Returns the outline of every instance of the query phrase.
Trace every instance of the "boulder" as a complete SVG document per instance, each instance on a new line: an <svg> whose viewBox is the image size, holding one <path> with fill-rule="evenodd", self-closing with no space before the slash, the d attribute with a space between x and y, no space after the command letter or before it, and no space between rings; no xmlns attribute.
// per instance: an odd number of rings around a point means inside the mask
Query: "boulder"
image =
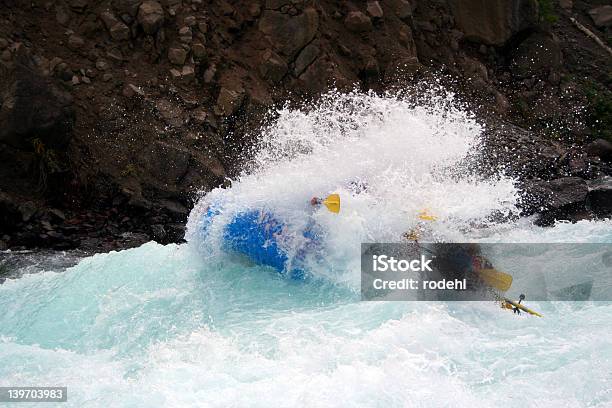
<svg viewBox="0 0 612 408"><path fill-rule="evenodd" d="M297 78L311 63L313 63L319 55L320 51L319 47L313 44L308 44L300 53L295 61L294 74Z"/></svg>
<svg viewBox="0 0 612 408"><path fill-rule="evenodd" d="M129 39L130 33L129 27L122 22L117 19L112 13L108 12L104 12L100 14L100 18L109 32L110 36L115 40L125 40Z"/></svg>
<svg viewBox="0 0 612 408"><path fill-rule="evenodd" d="M353 11L349 12L344 22L346 26L350 31L357 32L364 32L371 31L373 27L372 24L371 19L363 13L359 11Z"/></svg>
<svg viewBox="0 0 612 408"><path fill-rule="evenodd" d="M265 34L271 42L276 50L288 57L293 58L298 51L311 42L317 32L319 24L319 19L317 11L314 8L308 7L299 15L293 16L274 10L265 10L259 22L259 30Z"/></svg>
<svg viewBox="0 0 612 408"><path fill-rule="evenodd" d="M449 0L456 27L463 32L468 40L483 44L499 46L503 45L515 35L524 30L534 27L538 24L538 5L537 0Z"/></svg>
<svg viewBox="0 0 612 408"><path fill-rule="evenodd" d="M602 178L590 181L588 183L587 205L591 211L593 211L597 216L604 217L612 217L612 177L608 176Z"/></svg>
<svg viewBox="0 0 612 408"><path fill-rule="evenodd" d="M187 55L187 53L185 49L181 46L172 46L168 51L168 58L172 64L179 65L183 65L185 62Z"/></svg>
<svg viewBox="0 0 612 408"><path fill-rule="evenodd" d="M549 73L549 71L554 70L560 67L562 63L562 51L558 39L552 34L538 32L533 34L521 43L514 52L510 68L513 74L521 78L525 78L540 74Z"/></svg>
<svg viewBox="0 0 612 408"><path fill-rule="evenodd" d="M158 2L149 0L142 3L139 8L138 13L138 21L142 27L145 33L152 35L156 33L163 24L164 20L164 14L162 6Z"/></svg>
<svg viewBox="0 0 612 408"><path fill-rule="evenodd" d="M590 156L594 157L598 157L602 160L612 162L612 143L606 140L602 139L596 139L596 140L586 145L584 149L586 153Z"/></svg>
<svg viewBox="0 0 612 408"><path fill-rule="evenodd" d="M182 177L186 174L189 167L189 163L191 158L191 153L185 149L162 142L156 142L149 148L145 148L141 157L149 175L153 177L156 183L160 183L163 185L174 185L180 181Z"/></svg>
<svg viewBox="0 0 612 408"><path fill-rule="evenodd" d="M240 89L236 90L227 88L228 87L222 87L219 93L216 104L215 111L218 115L229 116L235 113L240 107L244 99L244 90Z"/></svg>
<svg viewBox="0 0 612 408"><path fill-rule="evenodd" d="M598 7L592 9L588 12L593 20L594 24L598 27L607 27L612 26L612 5L606 5Z"/></svg>
<svg viewBox="0 0 612 408"><path fill-rule="evenodd" d="M263 60L259 67L259 71L263 78L269 80L274 83L279 83L286 74L288 70L287 64L282 57L275 53L271 50L267 50L263 53L262 60Z"/></svg>
<svg viewBox="0 0 612 408"><path fill-rule="evenodd" d="M192 47L192 51L194 59L200 61L204 60L206 56L206 49L204 45L200 43L194 43Z"/></svg>
<svg viewBox="0 0 612 408"><path fill-rule="evenodd" d="M525 189L526 193L523 198L522 206L526 213L541 213L538 222L539 225L549 225L556 220L573 220L575 215L585 210L586 199L589 191L585 180L579 177L566 177L548 181L539 181L530 183Z"/></svg>
<svg viewBox="0 0 612 408"><path fill-rule="evenodd" d="M33 148L33 143L36 138L47 148L65 148L71 139L75 116L72 96L56 84L52 78L42 76L30 66L26 65L22 62L15 67L13 71L5 75L0 75L0 143L5 143L17 148L29 150Z"/></svg>

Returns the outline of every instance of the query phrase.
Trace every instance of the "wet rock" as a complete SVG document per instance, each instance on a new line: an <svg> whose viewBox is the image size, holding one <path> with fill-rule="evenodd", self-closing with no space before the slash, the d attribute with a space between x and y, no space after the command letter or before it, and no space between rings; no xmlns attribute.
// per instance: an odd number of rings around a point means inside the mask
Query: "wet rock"
<svg viewBox="0 0 612 408"><path fill-rule="evenodd" d="M145 95L144 91L139 87L133 84L127 84L123 89L121 94L127 98L132 98L136 96L144 97Z"/></svg>
<svg viewBox="0 0 612 408"><path fill-rule="evenodd" d="M612 5L604 5L606 6L597 7L592 9L588 12L596 26L601 27L607 27L612 26Z"/></svg>
<svg viewBox="0 0 612 408"><path fill-rule="evenodd" d="M164 226L166 233L167 242L177 243L184 242L185 233L186 229L184 224L176 223L169 223Z"/></svg>
<svg viewBox="0 0 612 408"><path fill-rule="evenodd" d="M192 40L192 32L190 27L188 26L183 26L179 31L179 35L181 42L186 43L190 43Z"/></svg>
<svg viewBox="0 0 612 408"><path fill-rule="evenodd" d="M607 176L596 180L589 181L588 186L587 205L598 217L608 217L612 216L612 177Z"/></svg>
<svg viewBox="0 0 612 408"><path fill-rule="evenodd" d="M585 180L579 177L566 177L548 181L541 181L531 184L528 189L529 193L529 203L533 212L539 212L538 225L550 225L556 220L572 220L575 214L586 210L585 203L586 198L589 191Z"/></svg>
<svg viewBox="0 0 612 408"><path fill-rule="evenodd" d="M71 95L58 86L52 79L41 76L34 70L25 65L20 65L7 75L0 76L0 101L3 101L0 108L0 142L6 143L17 148L29 150L33 149L32 140L37 139L47 148L65 148L72 136L72 130L75 118L75 114Z"/></svg>
<svg viewBox="0 0 612 408"><path fill-rule="evenodd" d="M153 224L155 225L151 225L151 234L154 240L160 243L166 243L166 239L167 235L163 225L159 224Z"/></svg>
<svg viewBox="0 0 612 408"><path fill-rule="evenodd" d="M142 0L112 0L113 7L117 12L117 14L121 16L126 15L132 17L132 18L137 16L138 10Z"/></svg>
<svg viewBox="0 0 612 408"><path fill-rule="evenodd" d="M612 162L612 143L606 140L602 139L598 139L586 145L584 149L589 156L602 158L600 160Z"/></svg>
<svg viewBox="0 0 612 408"><path fill-rule="evenodd" d="M316 60L320 53L319 47L313 44L309 44L300 53L297 58L295 62L294 74L297 78L311 63Z"/></svg>
<svg viewBox="0 0 612 408"><path fill-rule="evenodd" d="M186 51L183 47L179 46L173 46L175 47L171 47L168 51L168 58L172 64L179 65L183 65L185 62L187 56L187 52Z"/></svg>
<svg viewBox="0 0 612 408"><path fill-rule="evenodd" d="M379 2L377 1L368 1L367 4L367 11L370 16L375 19L380 19L384 16L382 15L384 14Z"/></svg>
<svg viewBox="0 0 612 408"><path fill-rule="evenodd" d="M206 123L207 115L206 109L200 108L195 110L191 113L191 118L193 122L199 125Z"/></svg>
<svg viewBox="0 0 612 408"><path fill-rule="evenodd" d="M82 38L78 36L73 34L68 39L68 46L71 50L76 51L77 51L83 48L85 44L85 42Z"/></svg>
<svg viewBox="0 0 612 408"><path fill-rule="evenodd" d="M109 65L108 62L102 59L98 59L100 60L97 60L95 65L97 70L101 71L105 71L109 69Z"/></svg>
<svg viewBox="0 0 612 408"><path fill-rule="evenodd" d="M164 15L162 7L158 2L149 0L142 3L139 8L138 13L138 21L142 27L145 33L152 35L156 33L163 24L164 20Z"/></svg>
<svg viewBox="0 0 612 408"><path fill-rule="evenodd" d="M185 221L188 216L190 211L185 206L178 202L173 200L164 199L159 201L159 205L161 209L169 215L173 220L180 221Z"/></svg>
<svg viewBox="0 0 612 408"><path fill-rule="evenodd" d="M119 41L129 39L130 34L130 30L127 25L117 19L112 13L108 12L103 12L100 17L108 31L112 39Z"/></svg>
<svg viewBox="0 0 612 408"><path fill-rule="evenodd" d="M3 50L7 48L9 44L9 42L4 38L0 38L0 50Z"/></svg>
<svg viewBox="0 0 612 408"><path fill-rule="evenodd" d="M193 65L185 65L182 69L181 76L182 74L182 79L185 81L190 81L194 79L195 77L195 70Z"/></svg>
<svg viewBox="0 0 612 408"><path fill-rule="evenodd" d="M62 6L58 6L56 9L56 20L60 25L67 26L70 21L70 14L66 8Z"/></svg>
<svg viewBox="0 0 612 408"><path fill-rule="evenodd" d="M293 58L295 54L311 41L316 34L319 24L318 13L314 8L308 7L300 14L296 16L292 16L275 10L265 10L259 22L259 30L265 34L277 50L284 55Z"/></svg>
<svg viewBox="0 0 612 408"><path fill-rule="evenodd" d="M190 152L181 148L162 142L156 142L149 148L145 148L141 158L145 167L148 171L148 174L153 178L152 183L167 186L175 185L184 177L188 170L190 162L192 156Z"/></svg>
<svg viewBox="0 0 612 408"><path fill-rule="evenodd" d="M348 13L348 14L344 22L346 26L350 31L357 32L364 32L371 31L373 27L372 24L371 19L360 11L352 11Z"/></svg>
<svg viewBox="0 0 612 408"><path fill-rule="evenodd" d="M155 102L155 106L157 111L161 117L167 124L172 126L177 127L181 126L183 122L182 115L182 111L178 105L174 104L169 101L165 99L161 99Z"/></svg>
<svg viewBox="0 0 612 408"><path fill-rule="evenodd" d="M171 68L169 71L172 78L177 80L182 78L182 70L177 69L175 68Z"/></svg>
<svg viewBox="0 0 612 408"><path fill-rule="evenodd" d="M17 228L17 226L21 223L22 219L22 215L19 210L17 204L12 197L7 194L0 191L0 231L11 231Z"/></svg>
<svg viewBox="0 0 612 408"><path fill-rule="evenodd" d="M516 34L524 30L534 27L538 24L538 7L537 0L488 0L484 2L480 0L450 0L451 9L457 28L465 34L465 39L489 45L503 45Z"/></svg>
<svg viewBox="0 0 612 408"><path fill-rule="evenodd" d="M275 53L271 50L266 50L262 57L263 61L259 67L260 73L264 79L270 80L271 82L276 83L280 82L286 74L288 70L288 66L282 57Z"/></svg>
<svg viewBox="0 0 612 408"><path fill-rule="evenodd" d="M406 0L393 0L389 2L391 3L396 15L401 19L404 20L412 16L413 9L411 3Z"/></svg>
<svg viewBox="0 0 612 408"><path fill-rule="evenodd" d="M562 52L557 38L550 34L546 33L535 33L522 42L514 53L511 65L511 71L519 77L524 78L540 74L547 73L560 67L562 62Z"/></svg>
<svg viewBox="0 0 612 408"><path fill-rule="evenodd" d="M215 111L218 115L229 116L235 113L240 107L244 99L244 89L231 89L224 87L222 87L217 98L217 102L215 107Z"/></svg>
<svg viewBox="0 0 612 408"><path fill-rule="evenodd" d="M478 60L466 57L459 62L459 67L460 66L465 76L469 79L479 79L483 81L488 81L488 72L486 66Z"/></svg>
<svg viewBox="0 0 612 408"><path fill-rule="evenodd" d="M196 17L194 16L188 16L183 19L184 24L189 27L194 27L197 23Z"/></svg>
<svg viewBox="0 0 612 408"><path fill-rule="evenodd" d="M216 73L217 73L217 69L215 64L211 64L205 71L203 77L204 83L208 84L212 83L215 79Z"/></svg>
<svg viewBox="0 0 612 408"><path fill-rule="evenodd" d="M22 220L23 222L27 222L31 220L37 212L38 210L37 206L31 201L26 202L19 205L18 209L21 214Z"/></svg>
<svg viewBox="0 0 612 408"><path fill-rule="evenodd" d="M205 59L206 55L206 49L203 44L199 43L195 43L192 47L192 53L195 60L201 61Z"/></svg>

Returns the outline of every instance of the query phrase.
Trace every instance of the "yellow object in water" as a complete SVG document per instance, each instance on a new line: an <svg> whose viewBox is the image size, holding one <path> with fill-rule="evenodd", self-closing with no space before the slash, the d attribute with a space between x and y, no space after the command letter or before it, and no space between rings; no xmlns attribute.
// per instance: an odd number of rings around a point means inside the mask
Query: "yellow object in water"
<svg viewBox="0 0 612 408"><path fill-rule="evenodd" d="M522 305L507 298L503 299L502 307L508 309L513 309L513 307L525 312L539 317L543 317L542 315Z"/></svg>
<svg viewBox="0 0 612 408"><path fill-rule="evenodd" d="M324 201L323 199L323 203L327 208L330 212L336 213L336 214L340 212L340 198L339 194L330 194Z"/></svg>
<svg viewBox="0 0 612 408"><path fill-rule="evenodd" d="M481 280L487 285L496 289L503 292L507 291L511 287L513 279L511 275L497 270L493 268L489 268L487 269L478 269L476 272Z"/></svg>
<svg viewBox="0 0 612 408"><path fill-rule="evenodd" d="M430 215L426 209L424 209L418 214L419 219L427 221L436 221L437 219L437 217L431 214Z"/></svg>

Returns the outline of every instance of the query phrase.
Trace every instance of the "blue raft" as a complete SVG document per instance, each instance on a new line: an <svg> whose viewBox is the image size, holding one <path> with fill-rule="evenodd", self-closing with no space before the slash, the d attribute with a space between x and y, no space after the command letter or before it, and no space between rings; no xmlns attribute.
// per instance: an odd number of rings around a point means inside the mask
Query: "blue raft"
<svg viewBox="0 0 612 408"><path fill-rule="evenodd" d="M289 254L279 245L279 241L286 232L286 224L274 216L271 212L264 210L250 210L235 215L231 221L225 226L223 233L224 249L245 255L255 263L272 267L280 273L297 280L305 279L304 261L307 254L317 251L320 247L320 240L319 235L315 233L315 224L310 225L303 231L304 243L295 253L289 265ZM204 216L203 229L207 229L219 211L210 207Z"/></svg>

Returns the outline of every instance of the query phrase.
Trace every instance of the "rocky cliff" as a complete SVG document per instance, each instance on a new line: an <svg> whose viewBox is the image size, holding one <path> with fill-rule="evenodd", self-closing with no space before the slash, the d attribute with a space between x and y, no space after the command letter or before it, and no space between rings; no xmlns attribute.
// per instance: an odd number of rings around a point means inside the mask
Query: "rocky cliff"
<svg viewBox="0 0 612 408"><path fill-rule="evenodd" d="M72 0L42 1L0 0L0 247L36 247L106 249L128 246L150 239L166 242L181 240L184 223L197 192L226 183L226 177L238 171L265 113L278 104L311 100L331 88L385 90L442 75L484 119L505 129L490 134L488 163L504 161L525 181L524 213L541 212L540 222L610 215L612 182L604 176L612 173L612 96L612 8L605 1L537 0L396 0L338 2L319 0L212 1L200 0ZM508 144L514 147L512 155L506 154Z"/></svg>

